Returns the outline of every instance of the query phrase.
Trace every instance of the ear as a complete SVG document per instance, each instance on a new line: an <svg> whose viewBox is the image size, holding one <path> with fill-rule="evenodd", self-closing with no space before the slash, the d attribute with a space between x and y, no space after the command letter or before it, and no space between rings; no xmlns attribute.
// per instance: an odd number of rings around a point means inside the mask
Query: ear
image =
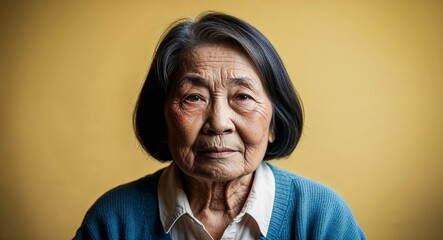
<svg viewBox="0 0 443 240"><path fill-rule="evenodd" d="M274 128L270 128L268 137L268 141L269 143L273 143L275 139L275 132Z"/></svg>

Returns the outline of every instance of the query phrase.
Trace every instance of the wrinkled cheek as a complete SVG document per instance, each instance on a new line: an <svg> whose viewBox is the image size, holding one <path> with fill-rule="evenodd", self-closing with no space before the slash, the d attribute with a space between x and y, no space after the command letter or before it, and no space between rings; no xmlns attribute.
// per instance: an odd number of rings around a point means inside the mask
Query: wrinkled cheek
<svg viewBox="0 0 443 240"><path fill-rule="evenodd" d="M246 149L246 155L247 161L251 163L252 164L263 159L264 156L267 148L268 142L268 132L267 128L264 128L258 131L257 130L261 128L256 128L256 130L251 132L252 133L254 133L248 136L250 137L244 138Z"/></svg>
<svg viewBox="0 0 443 240"><path fill-rule="evenodd" d="M171 117L170 127L171 131L169 131L169 137L172 141L173 146L170 147L175 148L170 151L175 151L181 156L189 152L196 136L193 128L190 119L184 118L184 116L179 117Z"/></svg>
<svg viewBox="0 0 443 240"><path fill-rule="evenodd" d="M176 135L182 137L182 136L186 136L186 133L189 132L189 121L188 117L184 114L173 110L170 110L168 116L168 127L169 135L172 136Z"/></svg>
<svg viewBox="0 0 443 240"><path fill-rule="evenodd" d="M174 127L175 127L175 131L170 133L173 136L169 136L176 139L176 144L181 147L184 146L188 146L192 143L193 133L192 129L190 129L190 127L179 124L181 123L176 123Z"/></svg>
<svg viewBox="0 0 443 240"><path fill-rule="evenodd" d="M186 140L182 138L181 138L176 135L175 137L174 135L174 142L170 144L170 148L173 158L174 161L180 165L182 165L186 166L190 164L189 162L189 158L192 154L192 147L187 144Z"/></svg>
<svg viewBox="0 0 443 240"><path fill-rule="evenodd" d="M250 145L253 146L257 146L262 145L265 140L267 142L269 131L269 127L262 127L267 125L264 122L263 124L257 125L250 125L248 130L247 131L249 134L245 137L245 141Z"/></svg>

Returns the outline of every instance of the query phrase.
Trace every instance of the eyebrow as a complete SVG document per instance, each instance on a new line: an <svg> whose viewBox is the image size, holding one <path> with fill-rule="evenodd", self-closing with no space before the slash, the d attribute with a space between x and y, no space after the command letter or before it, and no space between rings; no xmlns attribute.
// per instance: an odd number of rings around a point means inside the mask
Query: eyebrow
<svg viewBox="0 0 443 240"><path fill-rule="evenodd" d="M200 86L205 86L207 81L206 79L200 76L196 75L189 75L181 78L178 83L178 86L182 86L186 84L188 84Z"/></svg>
<svg viewBox="0 0 443 240"><path fill-rule="evenodd" d="M185 76L180 79L178 85L181 86L188 84L199 86L206 86L208 81L207 79L197 75L187 75L189 76ZM228 79L228 85L238 85L249 88L253 88L254 84L252 83L254 82L251 78L247 77L236 77Z"/></svg>
<svg viewBox="0 0 443 240"><path fill-rule="evenodd" d="M253 88L254 84L252 79L248 77L234 77L236 78L229 79L229 84L240 85L247 88Z"/></svg>

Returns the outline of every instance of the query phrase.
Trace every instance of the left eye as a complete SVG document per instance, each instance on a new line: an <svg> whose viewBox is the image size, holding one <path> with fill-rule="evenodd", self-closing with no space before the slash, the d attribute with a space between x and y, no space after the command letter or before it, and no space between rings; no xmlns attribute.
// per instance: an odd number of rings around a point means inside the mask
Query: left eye
<svg viewBox="0 0 443 240"><path fill-rule="evenodd" d="M250 100L251 98L249 95L245 94L240 94L236 96L236 99L241 101Z"/></svg>

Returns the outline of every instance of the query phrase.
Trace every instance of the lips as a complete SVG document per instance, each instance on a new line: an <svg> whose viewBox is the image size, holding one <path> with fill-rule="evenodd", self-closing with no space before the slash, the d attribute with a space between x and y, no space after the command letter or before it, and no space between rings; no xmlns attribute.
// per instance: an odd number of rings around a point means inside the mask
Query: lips
<svg viewBox="0 0 443 240"><path fill-rule="evenodd" d="M198 153L209 158L218 159L230 157L238 152L239 151L234 150L230 148L222 147L209 147L211 148L206 148L199 151Z"/></svg>

